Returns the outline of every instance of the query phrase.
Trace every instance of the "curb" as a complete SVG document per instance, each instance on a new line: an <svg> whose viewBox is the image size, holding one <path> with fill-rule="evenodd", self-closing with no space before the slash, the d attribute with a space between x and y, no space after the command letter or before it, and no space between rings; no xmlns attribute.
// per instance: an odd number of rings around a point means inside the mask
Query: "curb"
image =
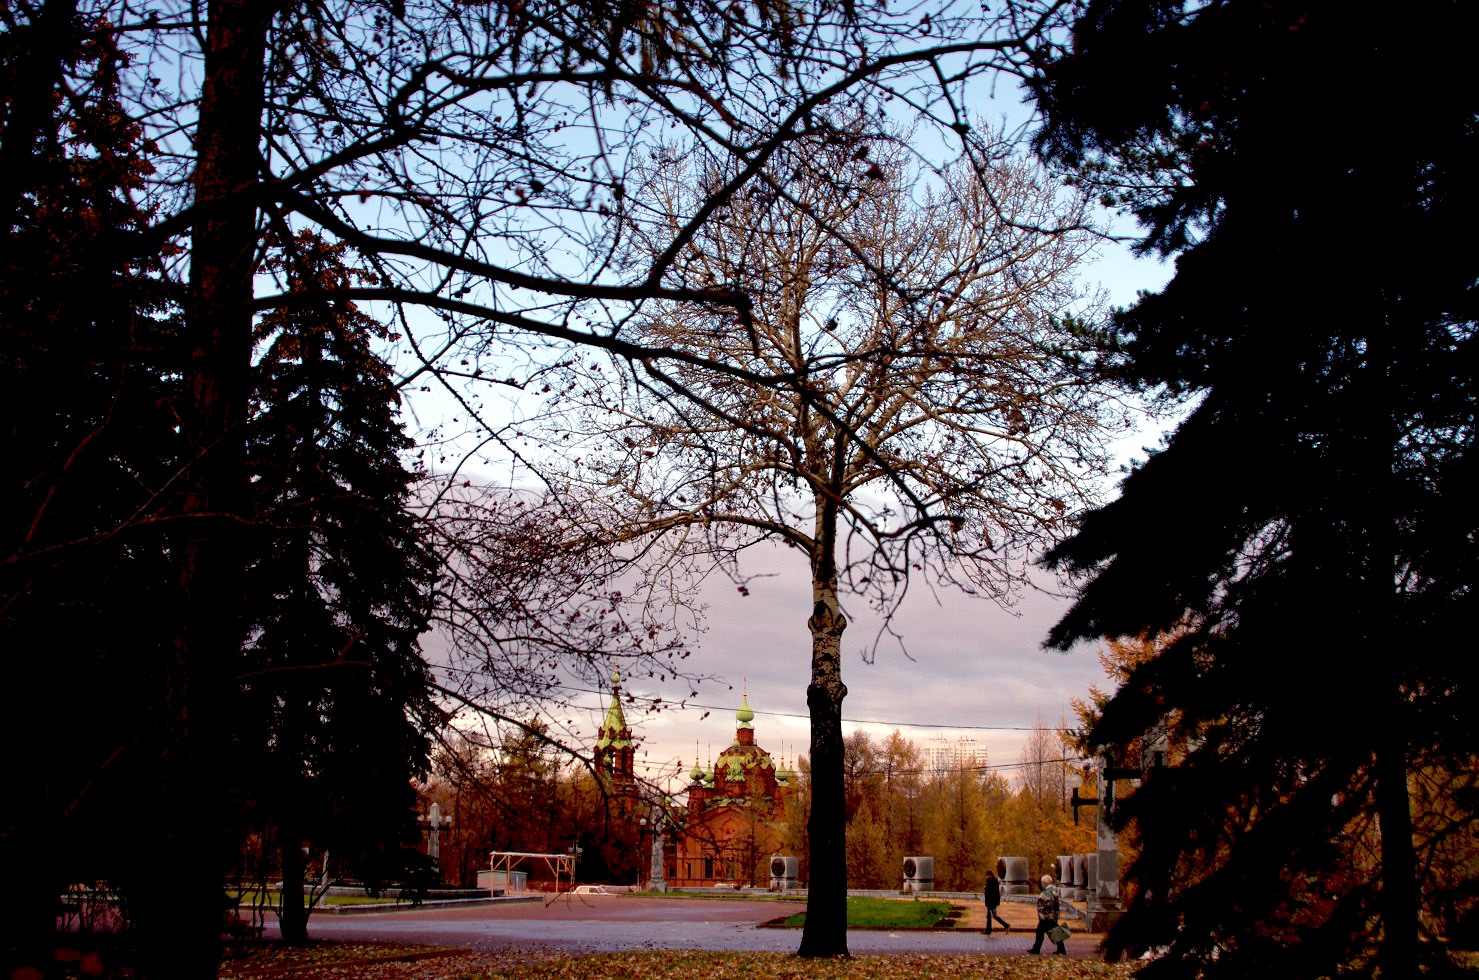
<svg viewBox="0 0 1479 980"><path fill-rule="evenodd" d="M346 915L450 907L463 907L511 903L516 904L539 902L543 900L538 896L522 897L508 897L468 899L431 900L418 903L398 902L334 906L326 905L315 906L312 914Z"/></svg>

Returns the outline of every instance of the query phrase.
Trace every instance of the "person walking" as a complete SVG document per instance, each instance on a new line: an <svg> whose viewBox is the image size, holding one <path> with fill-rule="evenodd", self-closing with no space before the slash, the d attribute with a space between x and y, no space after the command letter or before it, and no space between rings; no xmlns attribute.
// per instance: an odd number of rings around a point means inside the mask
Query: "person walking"
<svg viewBox="0 0 1479 980"><path fill-rule="evenodd" d="M993 933L993 919L1000 924L1004 932L1010 932L1010 925L997 913L1001 900L1001 884L994 872L987 870L984 889L984 901L987 915L984 933L989 936Z"/></svg>
<svg viewBox="0 0 1479 980"><path fill-rule="evenodd" d="M1059 891L1051 875L1043 875L1041 879L1042 890L1037 900L1038 921L1033 945L1028 952L1032 954L1040 954L1044 938L1048 938L1056 944L1056 955L1066 954L1064 942L1067 930L1059 925L1060 908Z"/></svg>

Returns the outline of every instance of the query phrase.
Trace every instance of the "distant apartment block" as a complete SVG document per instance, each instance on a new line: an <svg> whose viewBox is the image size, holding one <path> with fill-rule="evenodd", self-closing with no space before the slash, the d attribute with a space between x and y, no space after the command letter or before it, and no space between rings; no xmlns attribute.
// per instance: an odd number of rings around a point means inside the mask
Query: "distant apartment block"
<svg viewBox="0 0 1479 980"><path fill-rule="evenodd" d="M987 765L987 750L972 737L968 736L949 737L935 736L924 741L922 749L924 767L928 775L944 774L959 768L979 768Z"/></svg>

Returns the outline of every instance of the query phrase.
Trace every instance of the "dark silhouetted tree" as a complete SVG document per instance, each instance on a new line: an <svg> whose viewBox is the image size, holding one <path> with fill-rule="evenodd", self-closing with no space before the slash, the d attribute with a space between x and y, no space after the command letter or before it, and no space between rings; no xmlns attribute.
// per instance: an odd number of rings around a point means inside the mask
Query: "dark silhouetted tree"
<svg viewBox="0 0 1479 980"><path fill-rule="evenodd" d="M141 203L150 168L141 131L118 101L119 75L128 65L108 34L90 34L65 2L39 9L8 8L0 40L0 157L4 171L5 229L0 238L0 572L0 648L6 652L8 699L0 726L8 784L0 814L0 864L7 882L0 904L0 971L52 968L58 898L71 882L103 880L128 893L130 921L142 930L166 929L168 916L153 886L153 857L164 845L167 802L162 794L163 698L170 618L178 602L163 516L182 456L173 411L181 365L174 355L176 312L158 278L160 258L141 243L152 213Z"/></svg>
<svg viewBox="0 0 1479 980"><path fill-rule="evenodd" d="M1142 248L1176 256L1176 277L1114 318L1125 377L1192 405L1175 434L1124 482L1120 499L1087 515L1049 563L1087 577L1079 600L1050 634L1058 647L1085 638L1150 635L1186 624L1186 632L1127 676L1088 740L1126 745L1170 713L1191 748L1181 765L1156 771L1120 812L1137 823L1141 853L1130 869L1137 897L1109 938L1110 953L1162 948L1144 975L1316 977L1349 970L1410 979L1426 959L1419 923L1422 877L1409 781L1419 769L1469 766L1475 754L1475 659L1469 656L1479 561L1475 526L1476 288L1472 252L1462 247L1479 217L1473 174L1479 155L1479 92L1468 77L1468 5L1437 0L1404 7L1400 16L1374 17L1343 3L1282 1L1263 3L1091 2L1080 12L1071 47L1048 59L1038 89L1046 119L1041 148L1143 221ZM1372 128L1376 120L1401 120L1397 133ZM1422 70L1372 70L1419 61Z"/></svg>
<svg viewBox="0 0 1479 980"><path fill-rule="evenodd" d="M399 396L390 370L372 348L386 329L349 302L333 296L356 278L343 247L304 232L278 244L266 269L283 277L296 301L261 318L248 455L256 518L248 573L250 627L242 669L239 740L255 779L237 787L246 806L257 808L279 846L282 875L281 935L292 942L306 939L303 846L331 850L371 887L402 872L402 850L418 841L412 778L427 771L428 731L436 722L417 638L427 630L436 564L408 507L415 474L406 467L410 442L397 415Z"/></svg>

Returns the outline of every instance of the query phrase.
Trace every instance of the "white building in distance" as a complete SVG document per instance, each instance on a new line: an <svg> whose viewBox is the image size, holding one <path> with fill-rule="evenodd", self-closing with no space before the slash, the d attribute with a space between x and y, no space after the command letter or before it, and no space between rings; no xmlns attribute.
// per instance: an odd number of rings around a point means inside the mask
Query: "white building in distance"
<svg viewBox="0 0 1479 980"><path fill-rule="evenodd" d="M935 736L926 740L921 748L926 776L941 776L954 771L958 768L981 768L987 764L987 749L970 736L960 736L953 739L942 736Z"/></svg>

